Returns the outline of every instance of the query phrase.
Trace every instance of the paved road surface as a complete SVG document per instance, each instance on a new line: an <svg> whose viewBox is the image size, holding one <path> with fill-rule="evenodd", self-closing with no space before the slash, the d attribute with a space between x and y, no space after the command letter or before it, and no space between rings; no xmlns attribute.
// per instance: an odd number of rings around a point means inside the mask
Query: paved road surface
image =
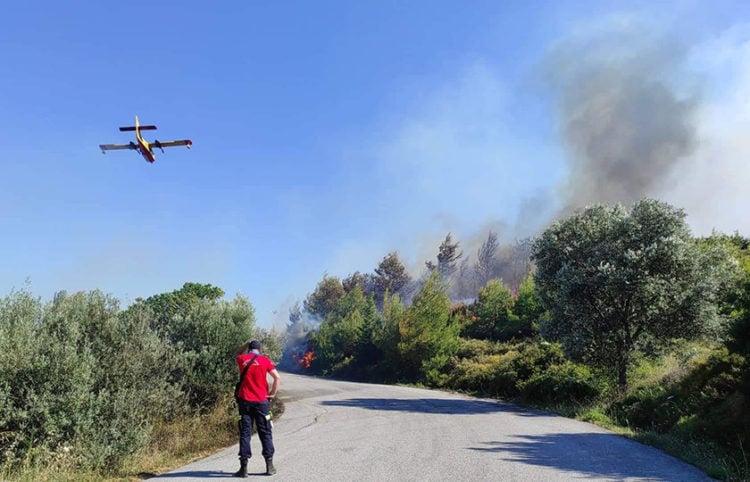
<svg viewBox="0 0 750 482"><path fill-rule="evenodd" d="M566 481L570 480L691 481L712 480L699 470L657 450L626 439L593 425L486 399L478 399L452 393L412 388L334 381L283 373L280 395L286 404L286 411L274 427L276 481ZM230 479L238 464L236 445L207 458L182 467L160 477L172 480ZM252 440L253 457L249 462L250 478L262 477L265 469L258 439L255 435Z"/></svg>

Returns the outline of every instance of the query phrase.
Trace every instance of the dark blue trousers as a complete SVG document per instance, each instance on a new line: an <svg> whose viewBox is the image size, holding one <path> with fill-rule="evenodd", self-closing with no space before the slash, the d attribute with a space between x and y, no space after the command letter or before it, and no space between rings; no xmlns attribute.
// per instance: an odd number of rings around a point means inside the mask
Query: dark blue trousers
<svg viewBox="0 0 750 482"><path fill-rule="evenodd" d="M272 432L272 426L270 414L270 401L258 402L250 402L239 399L237 401L240 418L239 425L240 438L239 447L239 456L241 460L248 460L251 456L251 447L250 442L254 423L262 448L262 454L265 459L273 457L275 451L273 443Z"/></svg>

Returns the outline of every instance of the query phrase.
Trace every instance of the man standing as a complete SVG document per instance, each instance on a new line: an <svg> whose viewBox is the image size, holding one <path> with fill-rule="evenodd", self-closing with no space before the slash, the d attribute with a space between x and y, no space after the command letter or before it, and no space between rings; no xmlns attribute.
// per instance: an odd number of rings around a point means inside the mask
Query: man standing
<svg viewBox="0 0 750 482"><path fill-rule="evenodd" d="M254 422L262 447L262 454L266 462L266 475L272 475L277 473L272 460L275 451L273 443L270 409L270 401L277 394L280 383L280 376L273 363L269 358L260 353L261 346L259 340L253 340L244 344L237 353L236 360L242 377L237 394L237 401L240 418L239 426L240 436L239 447L240 469L233 475L237 477L247 477L247 464L251 454L250 442ZM267 374L272 376L273 382L269 392Z"/></svg>

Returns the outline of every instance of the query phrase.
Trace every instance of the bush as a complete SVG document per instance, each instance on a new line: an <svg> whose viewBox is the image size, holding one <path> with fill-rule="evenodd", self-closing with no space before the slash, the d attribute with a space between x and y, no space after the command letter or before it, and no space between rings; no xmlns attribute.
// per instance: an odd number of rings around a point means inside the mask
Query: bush
<svg viewBox="0 0 750 482"><path fill-rule="evenodd" d="M537 402L583 402L592 400L601 395L604 389L604 384L593 376L589 368L569 362L558 365L552 365L543 372L532 375L529 379L518 384L521 395L528 401Z"/></svg>
<svg viewBox="0 0 750 482"><path fill-rule="evenodd" d="M500 355L485 355L477 357L460 359L456 364L447 379L446 384L452 388L483 393L495 393L495 372L500 360Z"/></svg>
<svg viewBox="0 0 750 482"><path fill-rule="evenodd" d="M536 341L528 341L517 345L519 351L519 355L514 361L514 367L520 381L524 381L542 373L553 366L561 364L566 361L561 345L557 343L551 343L544 341L540 342Z"/></svg>
<svg viewBox="0 0 750 482"><path fill-rule="evenodd" d="M254 328L255 318L254 309L248 300L240 295L231 301L204 299L194 301L184 315L175 315L169 322L170 341L183 363L182 369L173 375L182 382L184 390L192 406L202 409L212 406L220 396L236 383L237 369L234 359L238 346L259 333Z"/></svg>
<svg viewBox="0 0 750 482"><path fill-rule="evenodd" d="M747 376L747 361L741 356L730 353L725 349L719 349L708 357L691 361L683 378L667 383L638 387L612 406L612 413L619 422L633 427L665 433L673 429L680 433L712 439L728 447L734 447L739 443L746 444L750 437L750 418L747 398L743 391Z"/></svg>
<svg viewBox="0 0 750 482"><path fill-rule="evenodd" d="M54 301L46 305L23 290L0 299L0 469L11 472L20 465L40 465L50 461L61 461L101 473L117 470L128 456L136 454L149 443L155 424L188 413L185 393L196 406L207 407L232 389L237 377L234 355L239 344L252 337L263 339L266 346L277 356L281 350L272 333L254 331L254 313L249 301L241 297L228 302L205 299L193 301L165 323L155 323L157 317L147 303L140 301L122 312L117 300L98 291L56 295Z"/></svg>
<svg viewBox="0 0 750 482"><path fill-rule="evenodd" d="M0 416L0 432L4 433L2 463L7 467L24 460L35 463L64 454L76 460L80 466L98 469L116 468L124 458L145 445L153 418L167 415L174 407L180 391L166 381L170 367L163 363L167 348L149 329L148 317L120 317L117 300L96 291L69 296L57 295L54 302L45 306L25 292L12 294L0 303L0 381L2 412Z"/></svg>
<svg viewBox="0 0 750 482"><path fill-rule="evenodd" d="M506 353L498 357L498 362L494 367L492 371L492 377L490 381L489 393L496 396L511 397L518 395L518 383L521 379L518 372L519 360L522 356L521 352L515 350L511 350Z"/></svg>
<svg viewBox="0 0 750 482"><path fill-rule="evenodd" d="M439 354L428 360L423 361L422 365L422 370L425 375L425 378L428 384L435 387L443 387L447 385L450 379L450 365L453 358L445 354Z"/></svg>
<svg viewBox="0 0 750 482"><path fill-rule="evenodd" d="M565 359L559 344L527 340L519 343L499 343L486 340L461 340L458 356L452 365L452 369L443 380L444 385L454 388L480 392L495 396L512 397L519 394L519 384L546 371L549 367L563 363Z"/></svg>
<svg viewBox="0 0 750 482"><path fill-rule="evenodd" d="M472 359L488 355L503 354L510 350L515 345L489 340L483 340L471 338L461 338L458 347L456 355L458 358L465 359Z"/></svg>
<svg viewBox="0 0 750 482"><path fill-rule="evenodd" d="M662 433L670 429L681 417L681 411L674 397L667 388L659 385L640 387L634 390L627 396L615 403L612 408L612 414L621 425L646 430L651 430Z"/></svg>
<svg viewBox="0 0 750 482"><path fill-rule="evenodd" d="M739 441L746 447L750 441L750 400L747 393L748 381L750 381L750 363L743 357L734 353L730 353L725 349L720 349L703 362L697 364L689 375L677 385L676 389L682 405L682 414L686 416L695 415L699 416L691 424L695 431L703 436L709 437L728 447L735 447Z"/></svg>

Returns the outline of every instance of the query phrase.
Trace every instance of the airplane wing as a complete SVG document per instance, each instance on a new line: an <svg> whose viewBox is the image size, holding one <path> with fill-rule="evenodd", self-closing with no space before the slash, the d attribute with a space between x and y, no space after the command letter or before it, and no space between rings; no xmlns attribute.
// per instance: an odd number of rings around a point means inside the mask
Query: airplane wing
<svg viewBox="0 0 750 482"><path fill-rule="evenodd" d="M137 145L133 143L129 143L131 144L111 144L101 145L99 146L103 153L108 150L112 150L133 149L137 149Z"/></svg>
<svg viewBox="0 0 750 482"><path fill-rule="evenodd" d="M172 141L162 142L156 141L150 144L158 148L168 147L185 146L189 148L193 145L191 140L175 140L177 141Z"/></svg>

